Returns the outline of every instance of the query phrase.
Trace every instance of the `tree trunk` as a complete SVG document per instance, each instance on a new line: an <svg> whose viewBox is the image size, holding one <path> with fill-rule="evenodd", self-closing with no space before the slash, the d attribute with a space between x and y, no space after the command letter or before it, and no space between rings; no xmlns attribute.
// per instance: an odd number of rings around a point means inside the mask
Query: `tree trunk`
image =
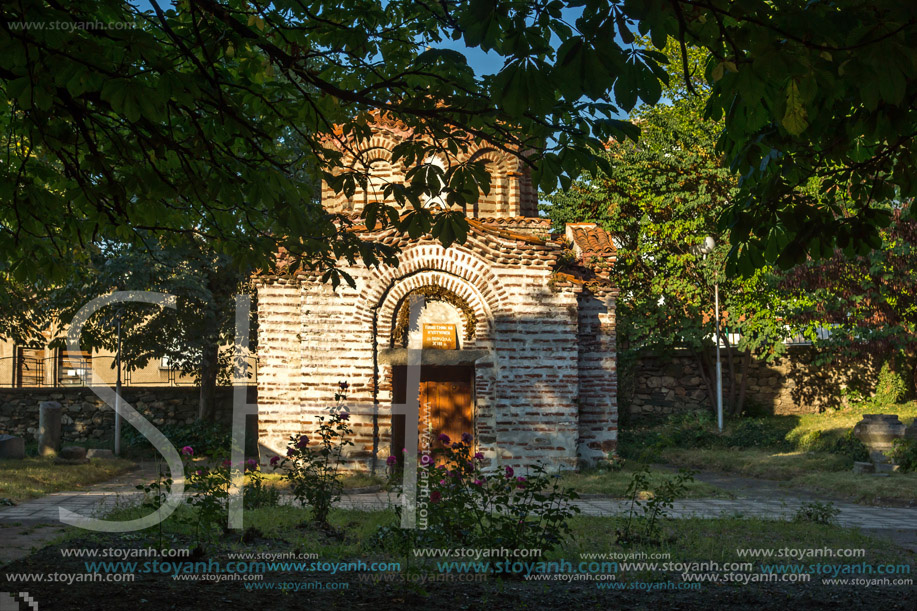
<svg viewBox="0 0 917 611"><path fill-rule="evenodd" d="M711 360L706 351L702 350L701 352L695 352L694 354L697 360L701 377L704 381L707 389L708 397L711 403L712 412L716 414L717 407L716 405L714 373L711 368Z"/></svg>
<svg viewBox="0 0 917 611"><path fill-rule="evenodd" d="M203 347L202 354L200 384L199 413L199 420L211 422L215 420L216 412L216 388L218 369L218 352L219 348L216 343L209 343Z"/></svg>
<svg viewBox="0 0 917 611"><path fill-rule="evenodd" d="M737 383L736 382L736 370L735 361L733 353L733 349L729 341L728 334L722 334L723 343L727 358L727 362L728 394L725 403L726 403L725 412L731 414L735 413Z"/></svg>
<svg viewBox="0 0 917 611"><path fill-rule="evenodd" d="M732 413L735 416L740 416L743 412L749 374L749 370L751 366L752 356L750 351L746 350L742 356L742 378L737 399L737 403Z"/></svg>

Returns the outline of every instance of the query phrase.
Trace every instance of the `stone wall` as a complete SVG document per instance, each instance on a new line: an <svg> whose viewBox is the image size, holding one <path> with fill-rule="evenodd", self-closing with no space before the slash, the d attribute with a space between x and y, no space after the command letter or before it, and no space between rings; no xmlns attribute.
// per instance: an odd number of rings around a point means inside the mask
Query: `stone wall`
<svg viewBox="0 0 917 611"><path fill-rule="evenodd" d="M88 388L83 387L67 388L12 388L0 389L0 433L21 436L29 443L38 437L39 403L43 401L59 401L65 409L62 418L62 440L79 442L95 440L108 440L113 438L114 424L114 409L108 406ZM195 421L198 413L199 391L197 387L129 387L122 390L123 399L156 425L189 424ZM217 389L217 402L216 411L218 421L229 424L232 411L232 388L222 387ZM249 387L249 401L254 402L254 387Z"/></svg>
<svg viewBox="0 0 917 611"><path fill-rule="evenodd" d="M870 395L874 390L880 364L873 359L858 359L826 365L813 364L814 351L809 346L789 346L785 356L771 363L753 360L749 369L745 405L746 413L758 415L814 413L829 407L845 405L845 392L852 391ZM627 405L630 416L663 415L679 412L712 409L707 386L701 374L696 358L684 351L675 351L667 356L640 355L628 367L628 383L623 385L621 403ZM728 391L728 373L726 356L723 352L724 406ZM740 359L735 356L737 368Z"/></svg>

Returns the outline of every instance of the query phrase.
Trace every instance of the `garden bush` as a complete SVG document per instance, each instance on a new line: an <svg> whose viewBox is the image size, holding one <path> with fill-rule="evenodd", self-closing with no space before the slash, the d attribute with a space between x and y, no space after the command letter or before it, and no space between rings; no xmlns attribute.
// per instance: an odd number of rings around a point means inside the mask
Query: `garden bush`
<svg viewBox="0 0 917 611"><path fill-rule="evenodd" d="M196 539L199 546L211 540L215 533L223 532L228 524L228 504L231 480L231 464L230 460L195 461L196 450L191 446L185 446L180 450L186 483L185 502L196 510L185 515L183 520L193 527ZM243 503L246 510L272 503L276 506L280 495L275 491L267 491L259 466L253 458L240 465L247 480L243 486ZM147 485L137 485L136 488L144 492L143 506L157 511L164 503L174 483L171 478L161 477Z"/></svg>
<svg viewBox="0 0 917 611"><path fill-rule="evenodd" d="M174 424L158 427L164 436L176 447L192 446L198 456L212 456L224 454L230 450L232 437L230 428L221 424L210 422L197 422L190 424ZM152 446L147 439L131 426L125 426L122 432L122 442L126 447L136 450L151 450Z"/></svg>
<svg viewBox="0 0 917 611"><path fill-rule="evenodd" d="M896 372L891 361L886 361L882 366L879 373L874 399L874 403L884 406L892 405L898 403L904 399L907 393L907 385L904 379L900 374Z"/></svg>
<svg viewBox="0 0 917 611"><path fill-rule="evenodd" d="M439 437L443 447L421 457L419 468L427 471L428 475L417 480L429 482L429 489L418 486L418 506L427 510L427 529L410 534L394 528L386 528L379 537L384 544L399 547L421 543L446 547L480 547L514 549L538 549L546 552L560 545L570 534L569 519L580 510L570 502L578 496L573 490L559 485L557 476L548 474L540 463L529 467L522 474L508 466L498 471L483 469L483 454L472 452L472 436L465 432L460 440L454 442L445 435ZM390 487L400 492L402 474L398 468L398 460L393 456L387 460L390 471ZM400 519L402 508L398 505L396 511Z"/></svg>
<svg viewBox="0 0 917 611"><path fill-rule="evenodd" d="M674 502L685 495L687 484L693 481L693 471L681 470L674 477L662 477L659 484L651 487L649 477L649 468L645 469L634 473L625 495L630 501L629 513L622 527L616 530L616 541L622 545L641 544L660 545L665 543L661 520L668 517L668 511L674 506ZM647 494L646 498L640 497Z"/></svg>
<svg viewBox="0 0 917 611"><path fill-rule="evenodd" d="M333 503L340 498L343 485L340 469L344 447L354 444L347 438L354 433L349 426L349 414L343 407L347 383L341 381L339 392L335 394L336 406L329 408L329 416L318 416L319 425L315 432L319 443L310 447L308 436L304 434L291 436L285 457L273 457L270 464L285 471L282 478L289 483L292 494L303 506L311 506L313 522L328 528L327 518Z"/></svg>
<svg viewBox="0 0 917 611"><path fill-rule="evenodd" d="M832 502L823 502L814 501L802 503L793 517L793 522L806 522L827 525L836 524L840 511Z"/></svg>
<svg viewBox="0 0 917 611"><path fill-rule="evenodd" d="M898 439L894 442L890 457L893 462L899 465L900 470L904 472L917 472L917 440L911 439Z"/></svg>

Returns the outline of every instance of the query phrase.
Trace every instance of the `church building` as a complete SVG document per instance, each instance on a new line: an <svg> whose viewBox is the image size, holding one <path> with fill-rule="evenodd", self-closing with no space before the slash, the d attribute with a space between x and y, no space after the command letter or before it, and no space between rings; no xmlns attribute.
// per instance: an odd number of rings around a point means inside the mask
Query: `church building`
<svg viewBox="0 0 917 611"><path fill-rule="evenodd" d="M464 211L471 227L465 242L445 248L429 235L413 240L393 229L352 228L362 237L399 248L398 265L373 268L341 262L341 267L356 280L356 289L343 284L335 289L308 270L292 276L266 274L257 277L259 442L266 451L283 455L289 435L314 431L318 415L326 414L341 381L348 382L347 401L362 406L351 417L355 446L348 447L348 467L357 470L381 472L389 455L400 455L406 435L417 434L417 424L392 414L391 405L404 403L408 392L420 394L421 422L432 422L434 436L444 433L457 440L463 432L472 433L476 450L484 454L490 466L519 468L540 460L551 469L572 469L604 460L615 448L617 429L615 338L615 289L602 271L614 263L615 249L609 235L593 224L568 224L563 233L552 234L550 221L538 216L537 195L524 162L515 156L483 145L459 154L459 160L484 160L492 178L490 192ZM371 140L363 143L360 158L369 164L372 178L350 198L323 186L322 203L327 210L357 217L366 203L382 196L382 182L402 179L407 168L392 160L391 149L411 133L401 124L376 117ZM424 347L419 388L406 389L407 345ZM425 305L412 329L408 305L413 295L423 296ZM355 162L345 154L343 164Z"/></svg>

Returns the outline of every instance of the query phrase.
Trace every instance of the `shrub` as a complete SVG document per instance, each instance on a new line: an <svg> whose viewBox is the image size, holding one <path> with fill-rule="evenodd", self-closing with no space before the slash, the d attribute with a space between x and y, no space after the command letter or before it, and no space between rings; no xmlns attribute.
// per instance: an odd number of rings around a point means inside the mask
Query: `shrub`
<svg viewBox="0 0 917 611"><path fill-rule="evenodd" d="M616 530L616 540L620 545L636 544L648 544L659 545L664 542L660 520L666 517L675 500L684 496L689 482L693 480L693 472L681 470L673 478L663 477L660 484L651 489L649 482L649 469L645 468L633 474L626 493L630 506L624 526ZM649 493L646 498L640 498L644 493Z"/></svg>
<svg viewBox="0 0 917 611"><path fill-rule="evenodd" d="M191 424L181 424L165 425L158 428L164 436L177 447L189 446L194 448L198 456L212 456L224 454L231 446L231 429L221 424L210 422L196 422ZM138 450L151 450L152 446L147 439L131 426L125 426L122 435L122 440L125 446Z"/></svg>
<svg viewBox="0 0 917 611"><path fill-rule="evenodd" d="M824 443L821 430L813 430L811 431L807 431L795 436L791 436L790 440L793 441L796 449L802 451L809 452L818 451L824 449Z"/></svg>
<svg viewBox="0 0 917 611"><path fill-rule="evenodd" d="M836 523L836 519L841 511L830 502L823 503L816 501L812 502L806 502L801 505L794 516L792 521L799 522L807 522L828 525Z"/></svg>
<svg viewBox="0 0 917 611"><path fill-rule="evenodd" d="M748 418L737 421L729 437L724 441L728 446L772 448L777 449L789 449L790 444L787 440L787 430L771 421L759 418Z"/></svg>
<svg viewBox="0 0 917 611"><path fill-rule="evenodd" d="M453 442L445 434L439 438L444 447L421 459L421 467L428 470L429 491L418 487L418 505L426 504L428 520L426 530L415 533L400 533L390 527L381 535L400 548L420 541L445 547L455 546L472 547L498 547L508 549L536 549L548 551L561 544L570 533L569 518L581 510L570 502L578 496L574 491L559 485L557 476L548 474L541 464L529 466L524 473L517 473L509 466L496 472L483 470L483 455L472 452L472 435L465 433L460 441ZM397 461L390 457L390 487L400 491L400 474L396 469ZM400 505L395 512L401 517Z"/></svg>
<svg viewBox="0 0 917 611"><path fill-rule="evenodd" d="M830 450L833 453L845 456L854 461L864 462L869 460L869 452L865 445L858 439L854 435L852 430L849 430L841 437L835 440L833 445Z"/></svg>
<svg viewBox="0 0 917 611"><path fill-rule="evenodd" d="M618 472L622 470L625 464L626 460L621 456L612 452L608 454L607 460L599 463L600 468L613 472Z"/></svg>
<svg viewBox="0 0 917 611"><path fill-rule="evenodd" d="M668 418L660 433L659 447L698 448L711 447L717 443L717 434L713 431L714 427L712 416L707 411L699 411L673 415Z"/></svg>
<svg viewBox="0 0 917 611"><path fill-rule="evenodd" d="M337 405L329 409L329 416L318 416L319 425L315 432L318 437L318 444L310 447L308 436L304 434L291 436L285 458L274 457L270 463L286 471L282 478L289 482L293 496L304 506L309 505L312 510L312 520L326 528L328 525L327 517L334 501L339 501L343 485L339 469L344 447L354 444L347 438L354 433L348 424L350 414L342 408L348 383L340 382L340 391L335 396Z"/></svg>
<svg viewBox="0 0 917 611"><path fill-rule="evenodd" d="M187 477L190 493L186 502L197 509L192 518L198 544L210 539L214 529L222 529L227 523L228 512L227 505L230 481L230 465L228 460L218 467L195 466L186 462Z"/></svg>
<svg viewBox="0 0 917 611"><path fill-rule="evenodd" d="M874 398L875 402L881 405L890 405L898 403L905 398L907 391L907 385L902 376L894 370L891 361L886 361L881 368L879 374Z"/></svg>
<svg viewBox="0 0 917 611"><path fill-rule="evenodd" d="M249 472L249 478L243 490L243 505L245 509L255 509L269 507L275 507L279 505L280 497L280 492L277 487L271 485L266 482L264 475L261 471L256 469Z"/></svg>
<svg viewBox="0 0 917 611"><path fill-rule="evenodd" d="M899 465L900 470L904 472L917 472L917 440L911 439L897 439L894 442L890 457L894 463Z"/></svg>
<svg viewBox="0 0 917 611"><path fill-rule="evenodd" d="M185 502L196 510L181 519L192 525L199 545L211 539L215 531L222 531L228 522L228 503L231 480L231 464L229 460L225 460L215 465L208 465L194 460L196 453L192 446L183 446L181 453L186 482ZM267 492L257 463L253 458L242 465L243 471L248 480L243 487L243 502L246 509L264 506L265 498L271 499L274 493L278 502L280 494L275 491ZM144 492L142 506L156 511L160 509L171 491L174 481L170 478L163 478L161 474L158 479L149 484L136 485L136 488ZM259 499L253 504L252 498ZM161 537L161 522L159 524Z"/></svg>

